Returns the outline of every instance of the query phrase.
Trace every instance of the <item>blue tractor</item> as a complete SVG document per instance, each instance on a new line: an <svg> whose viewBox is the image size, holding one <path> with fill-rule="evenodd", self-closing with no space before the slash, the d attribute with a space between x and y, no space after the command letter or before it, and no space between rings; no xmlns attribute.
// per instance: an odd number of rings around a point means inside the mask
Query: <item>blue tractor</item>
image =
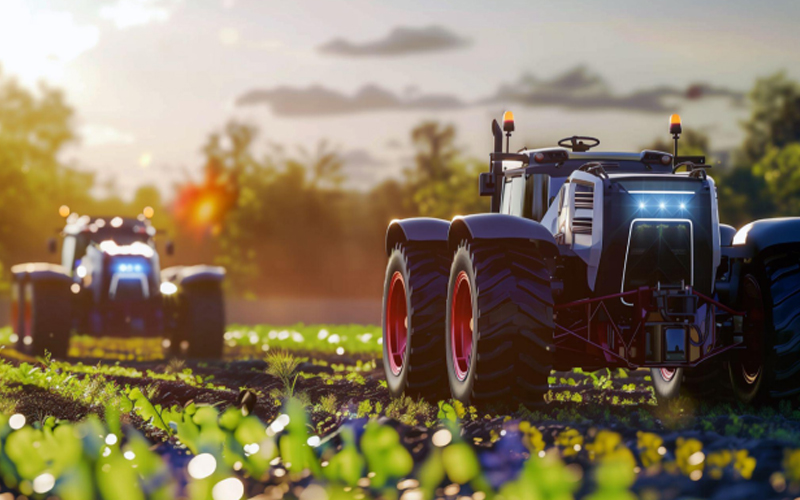
<svg viewBox="0 0 800 500"><path fill-rule="evenodd" d="M157 231L143 214L136 218L80 216L74 213L69 215L62 233L61 264L29 263L13 266L12 307L11 314L12 324L22 350L34 355L43 355L46 351L61 359L68 354L70 335L74 332L100 336L133 337L162 337L171 354L200 358L219 358L222 354L225 317L222 285L225 273L224 268L209 266L180 266L161 269L155 240ZM57 251L57 240L51 240L49 246L52 253ZM165 247L167 253L172 255L173 247L170 241Z"/></svg>

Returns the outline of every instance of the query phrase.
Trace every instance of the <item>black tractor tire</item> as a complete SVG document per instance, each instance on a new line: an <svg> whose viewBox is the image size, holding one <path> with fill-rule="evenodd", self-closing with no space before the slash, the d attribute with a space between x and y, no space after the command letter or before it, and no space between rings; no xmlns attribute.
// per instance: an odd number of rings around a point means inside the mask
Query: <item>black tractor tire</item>
<svg viewBox="0 0 800 500"><path fill-rule="evenodd" d="M733 351L728 367L731 385L738 400L744 403L759 405L784 397L800 393L800 246L794 245L758 257L745 271L740 283L739 306L747 315L743 325L745 349Z"/></svg>
<svg viewBox="0 0 800 500"><path fill-rule="evenodd" d="M555 328L553 317L553 296L551 286L551 270L534 245L526 241L503 240L490 242L461 242L455 254L450 273L447 304L446 347L448 375L452 396L463 403L485 408L517 410L521 405L531 409L544 405L544 396L549 389L548 380L552 367L551 347Z"/></svg>
<svg viewBox="0 0 800 500"><path fill-rule="evenodd" d="M650 368L652 383L658 404L664 404L670 400L678 398L681 394L681 389L684 373L684 368L667 369L659 368Z"/></svg>
<svg viewBox="0 0 800 500"><path fill-rule="evenodd" d="M170 354L176 356L184 356L194 359L220 359L223 355L225 326L225 314L224 295L220 282L204 282L202 283L193 283L183 287L179 293L177 325L170 343Z"/></svg>
<svg viewBox="0 0 800 500"><path fill-rule="evenodd" d="M383 364L389 391L393 398L405 395L425 398L433 403L450 395L446 381L446 371L443 364L446 297L450 260L445 242L403 242L395 245L390 254L386 271L383 299Z"/></svg>
<svg viewBox="0 0 800 500"><path fill-rule="evenodd" d="M26 302L25 299L25 287L23 282L15 279L11 283L11 308L10 315L11 325L14 333L17 335L18 339L22 339L25 333Z"/></svg>
<svg viewBox="0 0 800 500"><path fill-rule="evenodd" d="M19 339L20 350L26 354L33 356L44 356L48 351L53 358L65 359L68 355L72 323L71 307L73 298L70 289L70 285L67 281L51 280L34 280L24 283L24 303L21 321L23 333Z"/></svg>
<svg viewBox="0 0 800 500"><path fill-rule="evenodd" d="M658 404L664 404L668 401L680 397L685 397L700 402L708 402L727 401L731 399L731 391L728 376L727 367L718 360L711 360L694 368L676 368L672 370L664 370L657 368L650 368L652 383Z"/></svg>
<svg viewBox="0 0 800 500"><path fill-rule="evenodd" d="M659 368L651 368L651 377L657 401L661 404L678 397L684 397L699 402L731 401L732 396L727 367L719 358L712 358L694 367L678 368L674 370L663 370ZM705 323L714 320L710 308Z"/></svg>

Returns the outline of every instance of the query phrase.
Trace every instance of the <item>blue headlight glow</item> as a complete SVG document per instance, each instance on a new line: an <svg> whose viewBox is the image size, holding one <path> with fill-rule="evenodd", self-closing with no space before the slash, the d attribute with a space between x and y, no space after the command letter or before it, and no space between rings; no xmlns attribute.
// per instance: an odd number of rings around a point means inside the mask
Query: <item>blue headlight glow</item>
<svg viewBox="0 0 800 500"><path fill-rule="evenodd" d="M150 269L150 264L138 259L115 259L112 265L113 272L124 273L149 273Z"/></svg>

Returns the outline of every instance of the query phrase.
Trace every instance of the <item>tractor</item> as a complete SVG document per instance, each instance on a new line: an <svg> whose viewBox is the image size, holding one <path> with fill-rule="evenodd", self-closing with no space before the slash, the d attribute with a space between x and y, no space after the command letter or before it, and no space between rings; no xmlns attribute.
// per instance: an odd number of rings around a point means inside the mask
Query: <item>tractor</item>
<svg viewBox="0 0 800 500"><path fill-rule="evenodd" d="M75 332L98 336L123 337L164 337L163 344L172 355L215 359L222 355L225 318L222 285L225 273L224 268L209 266L177 266L161 270L155 241L157 231L150 221L153 211L149 206L137 218L80 216L61 206L66 223L62 232L61 263L29 263L13 266L11 320L21 350L33 355L44 355L46 351L56 358L67 357L71 333ZM51 239L48 245L51 253L58 252L57 240ZM174 250L172 242L166 242L165 250L170 256Z"/></svg>
<svg viewBox="0 0 800 500"><path fill-rule="evenodd" d="M418 217L390 222L386 236L387 267L383 295L383 363L390 392L436 399L450 397L477 406L514 408L541 405L547 392L550 370L649 369L659 403L684 395L697 398L735 398L745 403L758 404L800 392L800 218L757 219L738 230L719 221L717 190L704 157L678 157L678 142L682 129L679 115L670 116L670 131L676 144L673 153L649 150L632 153L599 152L597 138L576 136L561 139L556 147L508 152L514 114L505 113L502 127L493 120L494 151L490 155L490 170L479 175L479 195L491 197L491 212L457 217L450 221Z"/></svg>

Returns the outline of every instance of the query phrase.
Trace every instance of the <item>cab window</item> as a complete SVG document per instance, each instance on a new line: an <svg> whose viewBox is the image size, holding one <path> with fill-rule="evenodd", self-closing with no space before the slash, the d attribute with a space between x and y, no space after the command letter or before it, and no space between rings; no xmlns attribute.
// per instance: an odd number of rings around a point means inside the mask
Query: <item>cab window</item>
<svg viewBox="0 0 800 500"><path fill-rule="evenodd" d="M525 177L521 176L517 176L506 180L503 193L503 202L501 212L507 214L519 216L523 216L525 201L525 190L526 186Z"/></svg>

